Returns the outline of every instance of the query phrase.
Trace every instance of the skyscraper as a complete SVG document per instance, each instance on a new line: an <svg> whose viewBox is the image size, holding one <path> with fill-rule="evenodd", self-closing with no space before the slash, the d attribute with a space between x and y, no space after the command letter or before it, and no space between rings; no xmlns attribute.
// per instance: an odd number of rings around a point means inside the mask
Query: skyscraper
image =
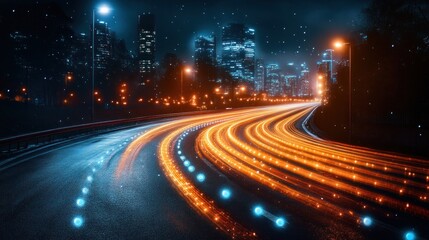
<svg viewBox="0 0 429 240"><path fill-rule="evenodd" d="M251 86L252 87L254 87L255 71L255 31L253 28L249 28L245 27L244 49L245 53L244 64L243 62L244 70L244 80L248 82Z"/></svg>
<svg viewBox="0 0 429 240"><path fill-rule="evenodd" d="M265 68L264 63L262 59L257 59L255 65L255 73L254 90L258 92L259 92L264 90L265 74Z"/></svg>
<svg viewBox="0 0 429 240"><path fill-rule="evenodd" d="M233 78L249 85L249 87L253 87L254 83L255 59L255 30L247 27L243 24L233 23L223 27L222 38L222 66L231 74Z"/></svg>
<svg viewBox="0 0 429 240"><path fill-rule="evenodd" d="M280 68L278 64L268 64L266 68L266 72L265 89L270 96L278 96L282 94L282 91L280 85Z"/></svg>
<svg viewBox="0 0 429 240"><path fill-rule="evenodd" d="M94 24L94 35L93 33L94 41L94 86L95 90L99 92L99 96L101 95L105 96L109 90L109 85L113 83L111 83L111 74L108 69L108 65L111 61L112 53L112 37L107 22L101 21L97 19Z"/></svg>
<svg viewBox="0 0 429 240"><path fill-rule="evenodd" d="M301 65L302 67L300 77L300 96L303 97L310 97L312 94L311 95L312 91L310 84L309 75L309 70L305 63Z"/></svg>
<svg viewBox="0 0 429 240"><path fill-rule="evenodd" d="M144 13L138 16L138 60L140 79L140 84L144 86L152 86L155 74L155 61L156 41L155 20L155 16L150 13Z"/></svg>
<svg viewBox="0 0 429 240"><path fill-rule="evenodd" d="M196 68L197 68L203 64L215 65L216 63L216 38L213 36L205 36L199 35L195 40L195 64Z"/></svg>
<svg viewBox="0 0 429 240"><path fill-rule="evenodd" d="M194 62L196 70L197 90L200 94L207 94L213 91L216 78L216 38L213 36L198 36L195 40L195 47Z"/></svg>
<svg viewBox="0 0 429 240"><path fill-rule="evenodd" d="M334 75L333 77L333 57L332 59L333 50L331 49L326 49L322 54L322 63L325 63L326 65L326 73L329 84L331 84L335 83L336 79Z"/></svg>
<svg viewBox="0 0 429 240"><path fill-rule="evenodd" d="M106 69L111 56L112 47L111 40L111 35L107 22L97 20L95 23L94 41L95 51L94 62L95 60L95 68L99 70L104 70Z"/></svg>
<svg viewBox="0 0 429 240"><path fill-rule="evenodd" d="M72 63L70 71L73 72L73 80L66 79L67 85L71 84L77 92L80 98L81 103L89 103L90 96L90 92L87 91L90 87L91 76L90 73L91 59L90 42L90 38L86 33L81 33L76 35L74 43L72 49L72 55L70 59Z"/></svg>

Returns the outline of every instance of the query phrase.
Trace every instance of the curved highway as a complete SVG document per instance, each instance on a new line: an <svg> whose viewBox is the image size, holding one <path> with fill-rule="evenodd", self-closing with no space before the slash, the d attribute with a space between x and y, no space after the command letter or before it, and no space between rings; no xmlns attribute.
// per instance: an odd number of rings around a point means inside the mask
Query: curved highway
<svg viewBox="0 0 429 240"><path fill-rule="evenodd" d="M284 105L234 110L217 113L160 120L129 129L75 139L55 146L34 150L0 162L0 239L382 239L429 239L427 224L429 220L429 161L320 139L305 128L307 118L319 103L297 103Z"/></svg>

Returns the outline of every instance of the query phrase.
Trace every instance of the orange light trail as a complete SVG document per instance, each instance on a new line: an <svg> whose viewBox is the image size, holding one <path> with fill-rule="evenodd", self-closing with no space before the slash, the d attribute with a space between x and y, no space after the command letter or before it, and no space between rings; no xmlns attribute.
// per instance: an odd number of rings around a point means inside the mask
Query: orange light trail
<svg viewBox="0 0 429 240"><path fill-rule="evenodd" d="M180 135L187 130L197 126L209 123L213 118L219 120L230 118L238 113L237 112L226 114L214 114L206 116L191 117L183 120L176 120L153 128L134 140L126 149L121 158L115 175L119 178L131 168L135 159L143 147L155 138L162 136L162 140L158 147L157 153L160 165L165 175L172 185L194 210L212 222L218 230L222 231L233 239L253 239L257 237L255 232L249 230L234 220L228 213L216 206L215 201L204 195L183 172L174 156L175 144ZM250 113L250 110L245 111Z"/></svg>
<svg viewBox="0 0 429 240"><path fill-rule="evenodd" d="M300 128L302 121L317 105L316 103L299 103L287 105L248 109L176 119L154 127L130 143L121 158L116 171L118 179L130 169L142 148L152 140L157 138L161 139L157 152L159 163L165 175L174 188L196 212L208 219L221 231L233 238L255 238L256 234L234 220L230 214L218 207L214 200L205 195L184 172L175 154L175 145L182 133L195 127L206 126L199 132L195 142L195 149L200 159L206 159L222 172L241 176L251 180L258 186L262 185L321 212L359 222L361 217L354 211L364 210L381 211L385 209L407 212L425 219L429 217L429 208L427 200L429 193L429 163L423 160L351 145L315 138L303 132Z"/></svg>
<svg viewBox="0 0 429 240"><path fill-rule="evenodd" d="M297 106L293 109L274 110L262 120L258 114L243 116L208 128L202 132L197 140L198 153L210 160L219 168L225 171L231 171L245 176L257 182L317 209L323 210L333 214L343 216L346 212L353 220L357 219L352 210L360 206L366 209L369 202L376 208L379 204L425 217L429 216L426 199L428 194L427 177L429 164L423 160L399 156L392 154L313 138L297 128L296 123L311 111L315 105ZM419 204L410 205L409 200L419 200Z"/></svg>

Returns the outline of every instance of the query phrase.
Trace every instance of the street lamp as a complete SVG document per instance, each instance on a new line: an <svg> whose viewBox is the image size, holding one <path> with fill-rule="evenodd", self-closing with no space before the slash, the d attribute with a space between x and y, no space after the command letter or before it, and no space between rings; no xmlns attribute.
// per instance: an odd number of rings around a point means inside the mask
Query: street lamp
<svg viewBox="0 0 429 240"><path fill-rule="evenodd" d="M351 142L352 130L352 118L351 113L352 95L351 87L352 79L351 81L352 65L352 54L351 43L335 42L334 45L336 48L340 48L344 46L344 45L348 45L349 47L349 92L349 101L348 112L349 138L349 142Z"/></svg>
<svg viewBox="0 0 429 240"><path fill-rule="evenodd" d="M91 99L91 120L93 123L95 119L94 115L94 98L95 98L94 94L95 74L95 24L95 19L96 9L99 14L106 15L111 11L110 7L104 4L97 8L98 9L93 8L92 11L92 78L91 95L90 93Z"/></svg>
<svg viewBox="0 0 429 240"><path fill-rule="evenodd" d="M187 68L182 68L181 71L181 94L180 99L184 98L183 97L183 73L184 71L187 75L188 74L192 72L192 69L189 67L185 67Z"/></svg>

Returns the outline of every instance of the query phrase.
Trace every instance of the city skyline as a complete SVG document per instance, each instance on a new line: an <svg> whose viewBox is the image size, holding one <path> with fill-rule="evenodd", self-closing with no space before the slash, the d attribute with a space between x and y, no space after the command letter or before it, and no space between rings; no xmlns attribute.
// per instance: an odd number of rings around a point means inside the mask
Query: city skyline
<svg viewBox="0 0 429 240"><path fill-rule="evenodd" d="M161 1L147 1L143 3L136 1L129 1L125 4L118 1L85 1L52 1L59 3L72 20L73 29L77 32L88 32L91 19L91 9L102 3L109 4L113 11L108 16L97 16L101 20L105 20L118 37L125 39L128 49L137 54L137 16L145 12L150 12L154 14L156 19L158 53L157 60L161 59L168 52L174 53L189 63L193 62L192 55L194 38L201 34L207 35L213 34L220 40L222 27L230 23L243 23L257 30L256 41L256 54L260 57L269 61L287 63L284 59L293 57L301 61L315 56L324 49L327 43L320 40L328 35L339 35L346 34L356 29L359 24L362 9L366 7L368 1L347 1L339 3L332 1L321 3L311 0L294 3L279 1L273 1L269 3L235 1L207 2L197 2L187 1L179 2L168 0ZM36 3L33 1L20 1L24 3ZM48 1L36 1L40 4ZM6 4L14 2L7 0Z"/></svg>

